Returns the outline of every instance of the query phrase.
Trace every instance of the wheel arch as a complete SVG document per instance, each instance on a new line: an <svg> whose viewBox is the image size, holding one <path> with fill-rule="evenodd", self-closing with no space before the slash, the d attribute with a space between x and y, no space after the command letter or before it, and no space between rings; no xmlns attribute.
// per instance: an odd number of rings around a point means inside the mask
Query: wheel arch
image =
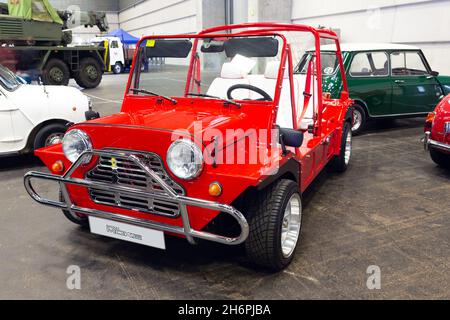
<svg viewBox="0 0 450 320"><path fill-rule="evenodd" d="M344 117L344 121L343 119L344 125L347 122L351 124L353 120L353 112L351 108L348 108Z"/></svg>
<svg viewBox="0 0 450 320"><path fill-rule="evenodd" d="M233 201L233 205L237 205L239 202L244 201L249 197L253 197L254 194L263 190L273 184L274 184L283 179L290 180L298 184L300 191L301 189L301 166L299 162L292 157L283 163L275 174L266 176L260 180L259 184L255 186L250 186L246 189Z"/></svg>
<svg viewBox="0 0 450 320"><path fill-rule="evenodd" d="M70 121L62 119L48 119L35 126L31 131L28 136L26 146L24 150L29 151L33 150L34 141L36 137L36 136L41 129L49 125L56 124L60 124L64 126L69 127Z"/></svg>
<svg viewBox="0 0 450 320"><path fill-rule="evenodd" d="M352 104L356 105L355 104L361 107L364 111L367 118L369 118L371 117L369 111L367 104L365 101L359 98L354 98L356 99L351 99L355 102Z"/></svg>
<svg viewBox="0 0 450 320"><path fill-rule="evenodd" d="M40 67L41 68L39 69L43 71L49 62L50 61L53 59L57 59L62 61L63 62L67 65L68 65L66 59L65 61L64 53L61 51L48 51L44 56L41 63Z"/></svg>
<svg viewBox="0 0 450 320"><path fill-rule="evenodd" d="M264 177L260 182L256 188L259 191L280 180L285 179L292 180L300 185L301 164L293 156L286 161L282 164L280 166L275 174Z"/></svg>

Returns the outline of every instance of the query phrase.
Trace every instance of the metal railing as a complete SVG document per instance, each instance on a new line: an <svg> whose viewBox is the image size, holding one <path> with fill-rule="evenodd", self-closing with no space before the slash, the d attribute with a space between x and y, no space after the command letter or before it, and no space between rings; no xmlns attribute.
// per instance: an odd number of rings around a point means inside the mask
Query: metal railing
<svg viewBox="0 0 450 320"><path fill-rule="evenodd" d="M24 177L24 184L27 191L32 198L39 203L44 205L66 210L72 215L81 214L135 225L146 228L183 235L184 235L191 244L195 244L195 238L216 242L229 245L237 245L242 243L247 239L249 232L249 227L246 219L241 212L228 205L200 199L187 197L176 193L159 175L152 170L137 156L132 153L118 151L88 150L81 154L63 176L58 175L38 172L29 172ZM67 185L74 185L105 190L109 190L150 197L154 196L158 197L162 197L168 200L176 202L180 205L180 211L183 224L182 227L110 212L89 208L80 207L73 203L67 189ZM144 190L131 187L119 186L113 184L76 178L71 177L76 169L80 167L86 160L90 160L94 156L105 156L125 158L133 162L143 170L153 179L158 183L165 192L165 194L154 195ZM187 210L187 206L198 207L226 213L233 217L238 223L241 229L240 235L236 237L227 237L203 231L195 230L191 227L190 219ZM59 183L64 202L43 198L35 190L32 183L32 179L36 179L47 180Z"/></svg>

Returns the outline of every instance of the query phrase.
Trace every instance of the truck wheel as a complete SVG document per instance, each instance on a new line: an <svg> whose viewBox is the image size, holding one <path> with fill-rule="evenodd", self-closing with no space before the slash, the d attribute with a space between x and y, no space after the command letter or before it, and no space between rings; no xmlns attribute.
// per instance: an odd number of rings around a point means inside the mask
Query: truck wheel
<svg viewBox="0 0 450 320"><path fill-rule="evenodd" d="M67 129L65 125L56 123L50 124L45 126L39 130L35 137L34 144L34 150L53 145L59 143L61 143L65 133Z"/></svg>
<svg viewBox="0 0 450 320"><path fill-rule="evenodd" d="M353 122L351 130L352 128L353 135L357 135L361 133L364 129L366 125L367 117L366 113L364 109L364 108L357 104L356 104L352 106L353 110Z"/></svg>
<svg viewBox="0 0 450 320"><path fill-rule="evenodd" d="M294 256L301 230L302 204L298 184L290 180L282 180L270 186L258 194L248 208L248 221L250 229L249 236L245 243L246 252L250 262L274 271L278 271L288 266L291 262Z"/></svg>
<svg viewBox="0 0 450 320"><path fill-rule="evenodd" d="M114 65L113 69L113 73L116 74L121 74L123 71L123 67L122 63L118 62Z"/></svg>
<svg viewBox="0 0 450 320"><path fill-rule="evenodd" d="M62 210L63 213L68 220L74 223L83 227L84 228L88 228L89 226L89 221L87 217L85 216L73 215L67 210ZM65 201L61 191L59 193L59 201L65 203Z"/></svg>
<svg viewBox="0 0 450 320"><path fill-rule="evenodd" d="M79 71L74 75L74 77L78 85L81 87L88 89L97 87L100 83L102 79L103 72L101 67L97 60L91 57L81 59Z"/></svg>
<svg viewBox="0 0 450 320"><path fill-rule="evenodd" d="M342 135L341 142L340 152L339 156L335 156L332 160L331 165L332 171L341 173L346 171L348 167L349 163L351 159L352 149L352 132L351 127L349 122L345 122Z"/></svg>
<svg viewBox="0 0 450 320"><path fill-rule="evenodd" d="M430 149L430 155L432 160L438 165L442 167L449 168L450 168L450 155L437 151L433 149Z"/></svg>
<svg viewBox="0 0 450 320"><path fill-rule="evenodd" d="M62 85L67 86L69 82L70 78L70 72L68 67L64 61L55 58L48 61L43 71L42 78L44 85Z"/></svg>

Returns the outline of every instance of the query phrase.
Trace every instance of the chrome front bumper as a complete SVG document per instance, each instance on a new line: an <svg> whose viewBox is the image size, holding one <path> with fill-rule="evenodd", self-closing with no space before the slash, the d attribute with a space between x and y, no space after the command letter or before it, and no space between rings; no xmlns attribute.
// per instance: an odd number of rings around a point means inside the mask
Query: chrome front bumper
<svg viewBox="0 0 450 320"><path fill-rule="evenodd" d="M237 245L242 243L247 239L249 232L249 226L243 214L231 206L215 202L178 195L161 177L152 170L135 155L126 152L114 151L93 150L84 152L73 164L63 176L38 172L29 172L24 177L24 184L27 191L34 200L41 204L69 211L73 216L77 213L81 214L120 222L135 225L146 228L177 234L184 235L191 244L195 244L195 238L216 242L229 245ZM80 207L72 203L66 185L75 185L87 187L94 187L98 189L111 190L131 194L129 195L138 194L152 197L152 194L142 189L138 189L124 186L118 186L106 183L76 178L72 178L73 173L82 164L84 160L94 156L98 156L125 157L137 165L159 184L165 193L157 195L158 197L177 202L180 206L180 213L183 223L183 227L171 225L144 219L140 219L115 213L88 208ZM189 217L187 210L187 206L198 207L226 213L233 217L238 223L241 229L241 233L238 237L232 238L192 229ZM43 198L34 189L32 183L32 179L36 179L47 180L59 183L61 192L65 202L61 202Z"/></svg>
<svg viewBox="0 0 450 320"><path fill-rule="evenodd" d="M430 139L431 133L429 132L425 132L425 135L423 140L425 149L427 152L430 148L430 147L438 149L443 151L450 152L450 145L448 144L443 143Z"/></svg>

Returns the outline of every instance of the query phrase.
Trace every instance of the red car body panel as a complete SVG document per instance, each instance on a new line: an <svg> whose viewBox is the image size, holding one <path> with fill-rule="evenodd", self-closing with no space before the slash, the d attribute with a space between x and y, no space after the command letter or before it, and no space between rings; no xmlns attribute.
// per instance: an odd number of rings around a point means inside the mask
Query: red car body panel
<svg viewBox="0 0 450 320"><path fill-rule="evenodd" d="M450 133L445 132L445 124L450 122L450 95L446 96L438 105L435 110L435 114L432 126L431 133L431 139L446 144L450 145Z"/></svg>
<svg viewBox="0 0 450 320"><path fill-rule="evenodd" d="M235 164L205 165L202 174L193 180L189 181L180 180L169 171L166 160L166 153L173 140L171 135L183 130L189 134L193 141L197 141L195 126L200 124L203 129L216 129L223 133L230 128L243 130L242 139L247 138L245 131L249 129L274 129L278 103L281 89L277 89L273 102L241 101L242 107L238 108L232 105L225 106L222 100L176 97L178 104L174 107L170 102L154 97L145 97L126 93L121 112L114 115L74 125L71 129L81 129L91 138L94 149L121 149L153 152L160 156L170 177L183 187L188 197L208 200L230 205L249 188L256 188L277 169L272 166L257 164ZM333 157L340 154L342 131L348 109L352 102L348 97L345 73L342 74L344 93L340 99L332 99L322 98L321 77L318 78L318 114L313 132L304 131L304 141L301 148L289 148L293 152L287 156L281 154L280 150L270 151L269 157L281 167L291 159L296 159L301 165L299 189L302 193ZM343 70L342 58L336 33L328 30L319 30L304 26L267 23L219 27L204 31L197 36L185 35L186 38L199 37L224 31L250 27L261 28L261 30L242 31L236 35L263 35L272 34L282 30L303 31L310 32L316 37L317 57L317 69L321 71L320 62L320 38L324 37L334 40L337 46L339 64ZM106 211L123 215L160 222L171 225L183 226L182 218L171 218L114 207L96 204L91 200L86 187L67 185L72 202L78 206ZM194 207L187 207L192 229L201 230L217 216L220 212ZM60 144L36 151L37 154L50 169L55 161L62 161L67 170L71 164L65 157ZM289 44L285 44L280 63L291 67L289 78L292 84L292 58L289 51ZM218 197L209 196L208 187L213 181L220 181L224 192ZM78 168L72 177L84 178L87 172L95 164L92 160L91 164ZM194 68L192 59L186 86L186 92L190 87ZM281 88L282 76L284 72L281 67L276 88ZM141 42L147 39L169 38L174 36L152 36L143 38ZM199 144L203 151L211 145L207 143ZM230 141L220 141L223 147L229 145ZM194 42L193 51L198 46ZM294 130L299 125L295 121ZM130 71L129 88L132 73Z"/></svg>

